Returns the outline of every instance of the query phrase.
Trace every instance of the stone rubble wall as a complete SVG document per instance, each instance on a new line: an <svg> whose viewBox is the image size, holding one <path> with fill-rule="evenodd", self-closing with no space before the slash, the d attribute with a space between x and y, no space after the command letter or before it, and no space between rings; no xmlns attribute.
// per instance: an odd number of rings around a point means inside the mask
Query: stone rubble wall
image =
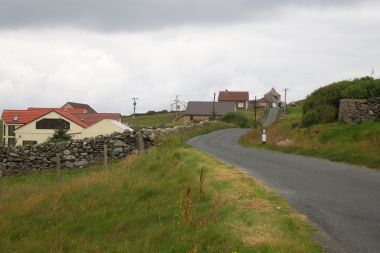
<svg viewBox="0 0 380 253"><path fill-rule="evenodd" d="M178 126L170 128L164 128L152 129L146 128L133 132L125 131L127 132L113 134L108 136L99 136L94 138L79 140L75 140L58 143L47 143L35 145L31 145L16 147L4 147L0 146L0 169L5 176L13 175L26 174L37 171L46 170L51 170L56 168L56 155L60 153L61 168L69 168L67 169L80 168L89 165L102 162L104 157L104 144L107 144L107 152L109 160L121 159L131 154L133 151L138 149L138 135L141 134L144 144L144 148L147 149L154 145L154 139L188 130L196 125L186 125L184 126Z"/></svg>
<svg viewBox="0 0 380 253"><path fill-rule="evenodd" d="M379 98L367 99L340 99L339 116L339 120L349 123L358 123L364 121L372 120L376 120L380 119L380 96Z"/></svg>

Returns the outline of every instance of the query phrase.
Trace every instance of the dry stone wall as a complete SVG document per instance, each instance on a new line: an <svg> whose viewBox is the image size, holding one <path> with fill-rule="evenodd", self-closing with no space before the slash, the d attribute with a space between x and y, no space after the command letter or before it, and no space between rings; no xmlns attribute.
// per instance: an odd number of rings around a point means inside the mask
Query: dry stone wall
<svg viewBox="0 0 380 253"><path fill-rule="evenodd" d="M55 169L56 165L56 155L60 153L61 161L61 167L70 169L83 167L103 161L104 153L104 144L107 144L107 153L110 160L120 159L126 157L138 148L138 137L141 133L145 149L154 145L154 140L160 137L184 131L194 126L189 125L162 129L144 129L134 132L127 131L123 133L119 133L107 136L100 136L95 138L69 141L58 143L47 143L36 145L30 145L19 147L0 147L0 169L4 175L12 175L25 174L37 171Z"/></svg>
<svg viewBox="0 0 380 253"><path fill-rule="evenodd" d="M380 98L375 98L371 99L341 99L340 101L339 116L339 120L344 121L348 123L356 123L369 120L375 120L380 119Z"/></svg>

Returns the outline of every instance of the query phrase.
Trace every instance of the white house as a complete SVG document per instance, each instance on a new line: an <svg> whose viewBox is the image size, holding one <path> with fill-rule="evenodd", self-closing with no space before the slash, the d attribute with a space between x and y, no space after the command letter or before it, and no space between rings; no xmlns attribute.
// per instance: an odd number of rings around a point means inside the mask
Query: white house
<svg viewBox="0 0 380 253"><path fill-rule="evenodd" d="M170 108L171 112L181 111L185 111L187 107L187 103L182 101L179 101L176 103L171 104Z"/></svg>
<svg viewBox="0 0 380 253"><path fill-rule="evenodd" d="M3 142L5 146L19 146L27 144L37 144L45 142L53 135L56 129L67 129L67 133L75 139L79 139L109 134L116 132L121 132L132 129L121 123L121 114L117 113L96 113L88 112L88 108L29 108L26 110L4 110L1 118L3 122Z"/></svg>

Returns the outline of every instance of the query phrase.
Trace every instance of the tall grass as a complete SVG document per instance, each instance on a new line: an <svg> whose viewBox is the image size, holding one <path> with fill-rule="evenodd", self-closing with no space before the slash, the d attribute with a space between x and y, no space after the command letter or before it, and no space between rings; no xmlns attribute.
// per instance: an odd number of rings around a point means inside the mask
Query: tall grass
<svg viewBox="0 0 380 253"><path fill-rule="evenodd" d="M320 247L310 239L313 228L306 223L303 217L295 213L279 196L268 190L242 172L219 162L186 145L185 141L192 136L208 132L216 128L209 127L165 138L145 155L134 155L125 160L111 163L108 170L104 170L100 167L94 167L82 170L63 172L59 191L55 186L55 173L42 172L27 176L11 177L6 178L4 183L4 205L0 212L0 252L320 252ZM201 168L204 168L204 176L201 180ZM200 198L202 180L202 186L203 198Z"/></svg>

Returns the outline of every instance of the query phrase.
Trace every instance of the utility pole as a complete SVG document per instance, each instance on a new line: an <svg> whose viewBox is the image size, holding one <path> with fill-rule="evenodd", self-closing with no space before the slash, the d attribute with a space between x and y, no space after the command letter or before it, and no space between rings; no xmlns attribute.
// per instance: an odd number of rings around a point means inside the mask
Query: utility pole
<svg viewBox="0 0 380 253"><path fill-rule="evenodd" d="M175 103L176 109L176 120L178 116L178 108L179 98L178 100L179 96L180 95L176 95Z"/></svg>
<svg viewBox="0 0 380 253"><path fill-rule="evenodd" d="M135 119L136 109L137 102L135 102L139 99L137 98L132 98L134 102L133 103L134 111L133 115L133 119Z"/></svg>
<svg viewBox="0 0 380 253"><path fill-rule="evenodd" d="M287 91L290 91L288 90L290 89L287 88L283 89L283 90L285 94L284 110L284 115L286 115L286 111L287 101Z"/></svg>
<svg viewBox="0 0 380 253"><path fill-rule="evenodd" d="M254 106L254 117L256 123L257 113L257 102L256 97L255 95Z"/></svg>
<svg viewBox="0 0 380 253"><path fill-rule="evenodd" d="M213 107L212 116L212 120L215 120L216 113L215 108L215 103L216 93L214 92Z"/></svg>

